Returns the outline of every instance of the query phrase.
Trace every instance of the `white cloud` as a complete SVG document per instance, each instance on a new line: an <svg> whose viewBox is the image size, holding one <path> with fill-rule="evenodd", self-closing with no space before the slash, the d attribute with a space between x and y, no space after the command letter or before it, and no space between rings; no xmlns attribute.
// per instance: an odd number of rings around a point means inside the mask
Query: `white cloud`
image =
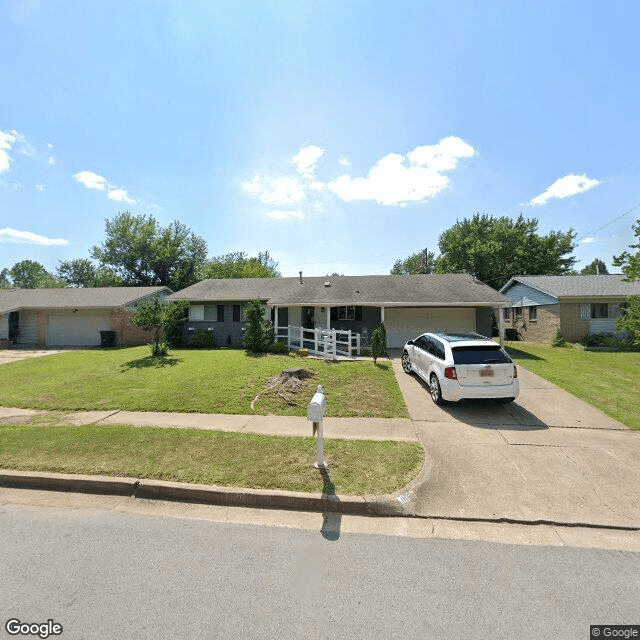
<svg viewBox="0 0 640 640"><path fill-rule="evenodd" d="M338 158L338 163L342 166L349 168L351 167L351 163L346 157L342 156L340 156L339 160Z"/></svg>
<svg viewBox="0 0 640 640"><path fill-rule="evenodd" d="M276 220L304 219L304 216L302 212L295 210L291 211L283 210L275 210L264 213L266 216Z"/></svg>
<svg viewBox="0 0 640 640"><path fill-rule="evenodd" d="M47 142L46 144L48 149L51 150L53 149L53 145L51 143Z"/></svg>
<svg viewBox="0 0 640 640"><path fill-rule="evenodd" d="M301 148L295 156L293 156L292 161L298 172L308 180L312 180L315 172L316 165L317 163L324 153L324 149L315 145L308 145Z"/></svg>
<svg viewBox="0 0 640 640"><path fill-rule="evenodd" d="M4 131L0 130L0 173L5 172L9 170L12 158L9 154L11 151L14 144L21 136L16 130L8 131Z"/></svg>
<svg viewBox="0 0 640 640"><path fill-rule="evenodd" d="M54 245L65 245L69 244L69 241L61 238L48 238L44 236L27 231L21 231L8 227L0 228L0 242L13 243L31 244L47 246Z"/></svg>
<svg viewBox="0 0 640 640"><path fill-rule="evenodd" d="M579 175L573 174L569 174L558 179L552 184L542 193L531 200L529 204L535 206L541 206L547 203L550 199L554 198L563 199L586 191L600 184L600 180L588 178L586 174Z"/></svg>
<svg viewBox="0 0 640 640"><path fill-rule="evenodd" d="M105 192L108 184L106 178L91 171L82 171L75 174L73 177L87 188Z"/></svg>
<svg viewBox="0 0 640 640"><path fill-rule="evenodd" d="M294 176L273 177L263 176L256 176L249 182L244 182L243 187L244 191L258 197L263 204L287 205L299 202L304 199L304 190L299 180Z"/></svg>
<svg viewBox="0 0 640 640"><path fill-rule="evenodd" d="M51 156L48 159L48 164L51 165L55 165L56 163L55 157Z"/></svg>
<svg viewBox="0 0 640 640"><path fill-rule="evenodd" d="M588 236L581 240L580 242L584 244L588 244L593 243L597 241L595 237Z"/></svg>
<svg viewBox="0 0 640 640"><path fill-rule="evenodd" d="M410 202L420 202L432 197L447 187L450 179L443 173L457 168L459 159L476 156L474 148L458 137L451 136L442 139L434 145L426 145L417 147L404 156L397 153L391 153L378 160L370 170L367 176L354 178L350 175L346 174L329 183L328 188L341 199L348 202L356 200L371 200L383 205L396 205L403 206Z"/></svg>
<svg viewBox="0 0 640 640"><path fill-rule="evenodd" d="M124 202L132 205L138 201L130 197L126 189L109 183L106 178L92 171L82 171L75 174L73 177L87 188L100 191L106 191L108 199L119 202Z"/></svg>
<svg viewBox="0 0 640 640"><path fill-rule="evenodd" d="M41 184L38 184L34 185L34 187L37 191L42 192L45 190L45 185Z"/></svg>
<svg viewBox="0 0 640 640"><path fill-rule="evenodd" d="M132 204L133 204L137 201L130 197L126 189L118 188L109 188L108 197L110 200Z"/></svg>

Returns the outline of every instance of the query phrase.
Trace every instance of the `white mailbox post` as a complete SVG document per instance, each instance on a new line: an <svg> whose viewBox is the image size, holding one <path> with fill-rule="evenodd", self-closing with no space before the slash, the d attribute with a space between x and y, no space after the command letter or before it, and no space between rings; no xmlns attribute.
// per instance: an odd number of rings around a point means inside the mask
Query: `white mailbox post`
<svg viewBox="0 0 640 640"><path fill-rule="evenodd" d="M323 447L323 417L326 409L327 401L326 397L323 391L322 385L318 385L317 390L308 406L307 420L312 422L312 435L317 435L317 461L314 466L319 469L324 469L328 466L323 459L324 452Z"/></svg>

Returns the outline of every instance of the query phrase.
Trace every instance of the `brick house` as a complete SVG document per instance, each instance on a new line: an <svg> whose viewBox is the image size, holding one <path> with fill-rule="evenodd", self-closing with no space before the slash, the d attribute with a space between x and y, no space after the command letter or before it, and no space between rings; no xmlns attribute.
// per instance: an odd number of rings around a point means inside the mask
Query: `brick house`
<svg viewBox="0 0 640 640"><path fill-rule="evenodd" d="M211 279L200 282L169 296L169 300L187 300L189 304L188 320L183 326L183 338L187 343L197 331L210 331L219 345L241 346L245 325L244 309L248 301L257 298L266 304L268 317L277 329L292 326L308 329L347 331L368 336L383 321L387 330L387 346L397 348L424 331L471 331L491 336L492 314L509 302L503 295L465 273L449 274L301 277L230 279Z"/></svg>
<svg viewBox="0 0 640 640"><path fill-rule="evenodd" d="M99 346L101 342L100 331L115 331L117 346L146 344L150 339L149 334L130 322L134 304L139 301L159 296L164 299L173 292L168 287L129 287L10 289L0 290L0 340L17 344L43 347L64 346Z"/></svg>
<svg viewBox="0 0 640 640"><path fill-rule="evenodd" d="M515 276L499 291L511 300L512 304L503 308L503 322L508 334L510 328L522 340L550 342L559 330L568 341L576 341L589 334L602 333L616 334L616 320L620 314L620 307L629 295L640 295L640 282L635 281L627 282L623 274L597 275L525 276Z"/></svg>

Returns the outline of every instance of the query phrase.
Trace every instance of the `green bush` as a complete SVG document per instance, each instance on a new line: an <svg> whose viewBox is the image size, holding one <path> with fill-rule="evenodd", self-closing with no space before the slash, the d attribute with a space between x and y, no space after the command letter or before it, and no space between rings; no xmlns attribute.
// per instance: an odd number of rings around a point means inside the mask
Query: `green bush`
<svg viewBox="0 0 640 640"><path fill-rule="evenodd" d="M209 331L199 330L194 334L189 346L192 348L209 349L215 348L215 338L213 334Z"/></svg>
<svg viewBox="0 0 640 640"><path fill-rule="evenodd" d="M560 331L559 327L558 329L555 336L552 341L552 347L563 347L567 345L567 342Z"/></svg>
<svg viewBox="0 0 640 640"><path fill-rule="evenodd" d="M149 348L151 349L152 357L163 357L168 355L169 347L168 342L163 340L161 341L155 341L151 343L148 343Z"/></svg>
<svg viewBox="0 0 640 640"><path fill-rule="evenodd" d="M289 352L288 347L286 342L278 341L274 341L271 346L272 347L268 350L272 353L277 354L285 354Z"/></svg>
<svg viewBox="0 0 640 640"><path fill-rule="evenodd" d="M589 334L578 341L581 344L586 347L603 347L625 349L630 349L635 346L633 337L629 337L617 336L613 334L601 333Z"/></svg>
<svg viewBox="0 0 640 640"><path fill-rule="evenodd" d="M307 357L309 353L309 350L306 348L301 348L297 350L296 354L300 357Z"/></svg>

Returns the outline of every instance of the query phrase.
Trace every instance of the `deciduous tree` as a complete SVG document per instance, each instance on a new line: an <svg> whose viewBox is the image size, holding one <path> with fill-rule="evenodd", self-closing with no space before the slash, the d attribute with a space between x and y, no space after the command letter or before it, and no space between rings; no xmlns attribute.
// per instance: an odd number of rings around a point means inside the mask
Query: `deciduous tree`
<svg viewBox="0 0 640 640"><path fill-rule="evenodd" d="M65 286L61 282L40 263L32 260L23 260L13 265L7 272L13 287L22 288L53 288Z"/></svg>
<svg viewBox="0 0 640 640"><path fill-rule="evenodd" d="M259 252L257 256L253 257L249 257L245 252L233 252L215 257L208 261L202 272L203 278L217 278L221 279L230 278L265 278L280 277L280 273L277 269L278 264L267 251L263 252Z"/></svg>

